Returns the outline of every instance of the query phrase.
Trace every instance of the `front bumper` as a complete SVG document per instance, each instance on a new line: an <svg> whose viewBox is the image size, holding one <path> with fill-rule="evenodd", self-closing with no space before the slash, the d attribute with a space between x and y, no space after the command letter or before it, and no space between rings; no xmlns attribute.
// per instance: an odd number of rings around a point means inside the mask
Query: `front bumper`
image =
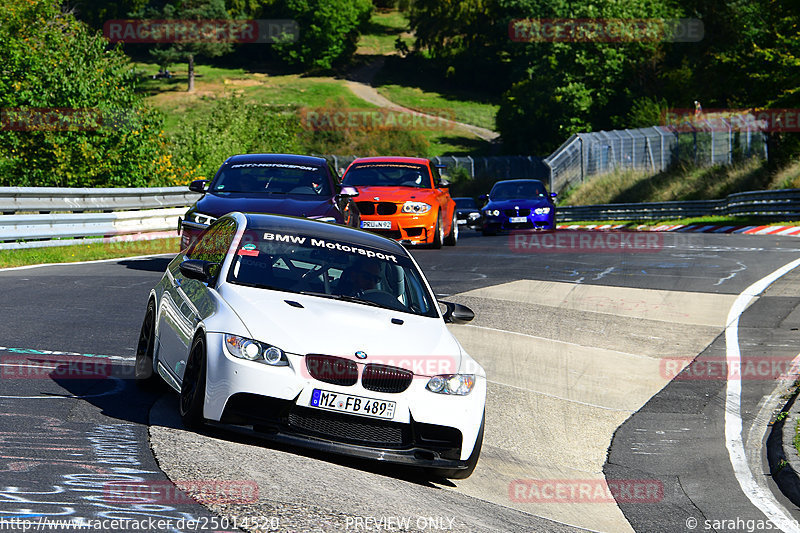
<svg viewBox="0 0 800 533"><path fill-rule="evenodd" d="M555 217L544 215L528 215L526 221L513 223L506 217L488 217L483 223L483 230L495 232L503 231L524 230L555 230Z"/></svg>
<svg viewBox="0 0 800 533"><path fill-rule="evenodd" d="M484 410L486 391L486 379L478 375L473 391L468 396L450 396L432 393L425 388L428 377L415 376L406 390L399 393L387 393L364 389L360 377L363 367L359 367L359 380L355 385L342 386L316 380L309 375L303 356L287 353L290 366L276 367L231 357L223 347L223 335L209 332L206 398L204 406L204 418L277 441L354 456L417 466L440 468L464 468L476 441ZM338 393L396 402L393 419L388 420L310 407L311 394L314 388Z"/></svg>
<svg viewBox="0 0 800 533"><path fill-rule="evenodd" d="M397 214L388 216L374 215L361 215L361 228L401 242L404 244L430 244L434 241L436 222L436 218L427 214L423 215L407 214ZM387 221L391 223L391 228L387 229L371 228L364 228L362 223L366 221Z"/></svg>

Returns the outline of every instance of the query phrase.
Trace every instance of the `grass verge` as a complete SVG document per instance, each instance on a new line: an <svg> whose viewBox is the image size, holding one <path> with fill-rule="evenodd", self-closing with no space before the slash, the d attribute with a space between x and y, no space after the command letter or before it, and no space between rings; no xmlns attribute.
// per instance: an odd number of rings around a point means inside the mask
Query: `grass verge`
<svg viewBox="0 0 800 533"><path fill-rule="evenodd" d="M5 268L37 264L75 262L169 253L177 254L180 246L179 239L175 238L157 239L142 241L103 243L101 242L68 246L59 246L10 250L0 250L0 268Z"/></svg>

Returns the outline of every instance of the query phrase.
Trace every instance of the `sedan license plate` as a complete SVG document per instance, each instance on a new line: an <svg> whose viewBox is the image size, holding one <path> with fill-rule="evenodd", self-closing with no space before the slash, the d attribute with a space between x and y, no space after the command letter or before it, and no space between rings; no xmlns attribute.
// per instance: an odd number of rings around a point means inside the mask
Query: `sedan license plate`
<svg viewBox="0 0 800 533"><path fill-rule="evenodd" d="M462 225L467 223L467 220L463 219L458 219L457 222L458 225Z"/></svg>
<svg viewBox="0 0 800 533"><path fill-rule="evenodd" d="M366 229L391 229L391 221L362 220L361 223L361 228Z"/></svg>
<svg viewBox="0 0 800 533"><path fill-rule="evenodd" d="M528 221L527 217L509 217L509 222L512 223L524 223Z"/></svg>
<svg viewBox="0 0 800 533"><path fill-rule="evenodd" d="M390 401L380 400L337 393L314 388L309 406L330 410L349 413L377 418L388 419L392 419L394 414L396 402Z"/></svg>

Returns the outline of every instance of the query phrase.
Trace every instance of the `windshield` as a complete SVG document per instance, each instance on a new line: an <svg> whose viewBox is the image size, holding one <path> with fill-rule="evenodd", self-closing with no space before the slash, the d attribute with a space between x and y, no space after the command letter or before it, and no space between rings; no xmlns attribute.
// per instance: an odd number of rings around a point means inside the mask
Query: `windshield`
<svg viewBox="0 0 800 533"><path fill-rule="evenodd" d="M245 232L229 272L227 281L236 284L343 300L430 317L438 317L434 300L427 289L418 270L407 256L342 241L332 241L301 234L275 233L253 229Z"/></svg>
<svg viewBox="0 0 800 533"><path fill-rule="evenodd" d="M494 200L517 199L528 199L540 197L547 197L547 193L543 183L536 181L526 181L522 182L514 182L498 183L491 189L490 198Z"/></svg>
<svg viewBox="0 0 800 533"><path fill-rule="evenodd" d="M323 167L278 163L236 163L224 166L216 176L210 188L211 192L228 192L288 194L323 196L331 196L331 186L326 172Z"/></svg>
<svg viewBox="0 0 800 533"><path fill-rule="evenodd" d="M343 185L350 186L373 186L431 188L430 172L424 165L405 163L382 162L380 163L364 163L351 166L343 178Z"/></svg>
<svg viewBox="0 0 800 533"><path fill-rule="evenodd" d="M455 198L456 206L463 209L473 208L477 209L475 201L471 198Z"/></svg>

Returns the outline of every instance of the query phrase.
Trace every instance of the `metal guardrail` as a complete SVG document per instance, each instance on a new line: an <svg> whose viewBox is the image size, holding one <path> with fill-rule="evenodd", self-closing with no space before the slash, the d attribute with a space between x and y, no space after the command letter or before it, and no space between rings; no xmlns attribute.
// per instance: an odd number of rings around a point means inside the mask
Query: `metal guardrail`
<svg viewBox="0 0 800 533"><path fill-rule="evenodd" d="M147 238L178 235L176 231L178 219L200 195L189 191L184 187L154 188L47 188L0 187L0 249L11 249L86 244L84 237L101 237L107 240L123 236Z"/></svg>
<svg viewBox="0 0 800 533"><path fill-rule="evenodd" d="M562 206L557 208L557 222L588 221L643 221L675 219L706 216L755 216L787 220L800 220L800 189L774 190L736 193L719 200L680 201L632 204L604 204L585 206Z"/></svg>

